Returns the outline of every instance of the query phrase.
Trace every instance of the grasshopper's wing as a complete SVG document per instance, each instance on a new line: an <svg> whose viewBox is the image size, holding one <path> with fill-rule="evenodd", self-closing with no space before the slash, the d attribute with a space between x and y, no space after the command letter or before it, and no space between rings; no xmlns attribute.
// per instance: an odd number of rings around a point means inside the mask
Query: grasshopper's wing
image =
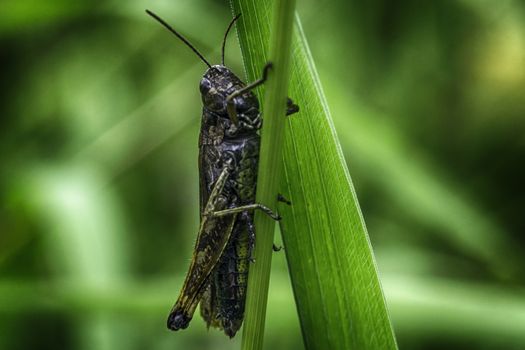
<svg viewBox="0 0 525 350"><path fill-rule="evenodd" d="M193 257L180 294L178 299L171 311L168 320L168 328L175 330L187 327L192 317L196 307L206 289L208 279L218 262L231 236L236 219L236 215L221 217L216 217L201 215L201 223ZM229 171L226 166L221 172L215 183L207 201L204 211L210 213L219 210L224 209L225 204L219 200L223 188L229 176Z"/></svg>
<svg viewBox="0 0 525 350"><path fill-rule="evenodd" d="M203 216L204 212L210 193L208 189L208 184L213 175L209 166L210 163L208 159L210 156L208 149L204 144L205 142L204 135L201 133L199 141L200 150L199 155L199 179L200 213L201 221ZM217 304L215 298L216 293L215 290L215 285L212 281L214 280L214 273L213 270L202 289L202 295L200 299L200 307L201 315L206 322L208 327L213 324L213 321L217 312Z"/></svg>
<svg viewBox="0 0 525 350"><path fill-rule="evenodd" d="M210 276L205 286L200 302L200 312L208 327L213 326L211 327L219 328L221 327L220 320L218 316L219 310L219 304L218 304L216 287L215 278L216 270L214 270Z"/></svg>

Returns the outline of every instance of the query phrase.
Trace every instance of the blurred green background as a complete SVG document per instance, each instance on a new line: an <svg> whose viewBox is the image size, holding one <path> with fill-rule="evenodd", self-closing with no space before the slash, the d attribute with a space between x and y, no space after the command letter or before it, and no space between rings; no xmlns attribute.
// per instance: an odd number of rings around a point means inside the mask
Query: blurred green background
<svg viewBox="0 0 525 350"><path fill-rule="evenodd" d="M241 336L231 340L216 330L207 331L199 316L185 332L172 333L165 329L165 318L177 295L190 259L198 226L197 141L201 107L197 84L206 67L188 49L144 13L145 7L157 12L194 43L211 62L219 62L221 39L231 16L227 1L69 1L0 0L0 116L0 349L237 349ZM525 129L525 4L519 1L453 0L441 1L332 1L299 0L298 11L315 60L367 224L398 342L401 349L525 349L524 181ZM303 347L284 254L274 254L267 321L266 349L294 349ZM234 34L228 43L226 62L243 77L243 66Z"/></svg>

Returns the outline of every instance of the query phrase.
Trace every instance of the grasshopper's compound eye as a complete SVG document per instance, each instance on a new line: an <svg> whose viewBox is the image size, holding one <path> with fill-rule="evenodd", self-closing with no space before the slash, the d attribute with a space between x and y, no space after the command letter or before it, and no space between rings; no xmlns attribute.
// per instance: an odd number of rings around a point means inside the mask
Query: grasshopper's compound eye
<svg viewBox="0 0 525 350"><path fill-rule="evenodd" d="M208 92L211 88L211 83L207 78L203 78L200 83L200 86L199 86L201 94L204 95L208 93Z"/></svg>
<svg viewBox="0 0 525 350"><path fill-rule="evenodd" d="M187 328L191 320L191 317L189 317L179 310L176 310L169 315L167 322L167 327L172 330L177 331L175 330L183 329Z"/></svg>
<svg viewBox="0 0 525 350"><path fill-rule="evenodd" d="M226 109L226 98L218 91L211 87L208 92L202 95L202 99L205 107L208 109L217 113L225 113Z"/></svg>

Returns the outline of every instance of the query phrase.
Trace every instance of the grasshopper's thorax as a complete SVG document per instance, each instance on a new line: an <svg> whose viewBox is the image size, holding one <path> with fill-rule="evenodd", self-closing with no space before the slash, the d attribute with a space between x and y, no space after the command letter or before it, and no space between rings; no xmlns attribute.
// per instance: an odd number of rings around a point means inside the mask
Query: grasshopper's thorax
<svg viewBox="0 0 525 350"><path fill-rule="evenodd" d="M238 135L243 135L251 133L256 133L259 128L259 105L258 100L254 93L250 91L246 92L241 95L234 98L233 102L237 116L242 123L233 126L227 111L227 98L233 93L243 88L245 85L231 70L224 66L220 65L214 65L206 71L200 83L200 90L204 108L209 113L206 117L210 118L210 116L218 120L207 120L203 123L213 125L225 129L225 137L234 137Z"/></svg>

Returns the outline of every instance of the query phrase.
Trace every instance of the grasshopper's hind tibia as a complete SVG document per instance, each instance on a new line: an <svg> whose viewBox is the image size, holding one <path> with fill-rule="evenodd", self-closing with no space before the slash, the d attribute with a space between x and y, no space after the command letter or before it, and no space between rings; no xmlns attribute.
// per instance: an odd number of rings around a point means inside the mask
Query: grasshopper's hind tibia
<svg viewBox="0 0 525 350"><path fill-rule="evenodd" d="M254 263L255 261L254 256L253 258L253 253L255 245L255 226L253 220L253 216L249 215L248 211L244 211L242 214L243 219L246 220L249 243L249 257L250 262ZM283 247L279 247L274 244L273 244L272 248L274 252L279 252L282 248Z"/></svg>
<svg viewBox="0 0 525 350"><path fill-rule="evenodd" d="M252 217L247 212L252 211L258 209L262 211L273 219L277 221L281 220L281 217L273 212L270 208L258 203L253 203L255 204L251 204L233 208L217 211L206 214L213 217L218 217L237 214L237 213L241 213L247 225L247 229L249 236L249 251L250 261L254 262L253 256L253 250L255 242L255 228Z"/></svg>
<svg viewBox="0 0 525 350"><path fill-rule="evenodd" d="M281 220L281 217L270 209L262 204L254 203L255 204L250 204L238 207L207 213L206 215L213 217L219 217L243 212L250 211L258 209L262 211L266 214L273 219L277 221Z"/></svg>

